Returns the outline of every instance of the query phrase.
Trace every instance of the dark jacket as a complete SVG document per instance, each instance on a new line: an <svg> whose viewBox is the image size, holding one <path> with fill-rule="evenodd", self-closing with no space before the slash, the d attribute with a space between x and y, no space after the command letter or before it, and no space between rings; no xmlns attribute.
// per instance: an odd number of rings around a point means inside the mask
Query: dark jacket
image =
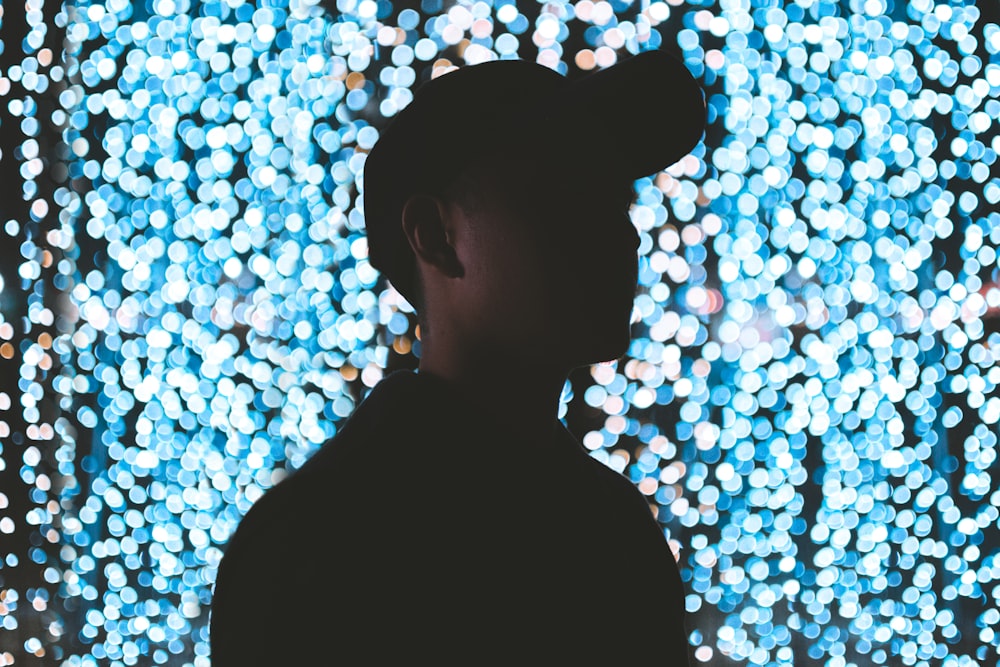
<svg viewBox="0 0 1000 667"><path fill-rule="evenodd" d="M382 380L338 433L299 470L262 497L251 509L231 540L219 570L212 607L211 640L213 667L257 665L456 664L530 664L687 665L683 591L674 558L643 497L628 480L593 459L561 425L555 424L550 442L528 442L518 435L515 396L508 424L492 424L449 386L431 377L400 371Z"/></svg>

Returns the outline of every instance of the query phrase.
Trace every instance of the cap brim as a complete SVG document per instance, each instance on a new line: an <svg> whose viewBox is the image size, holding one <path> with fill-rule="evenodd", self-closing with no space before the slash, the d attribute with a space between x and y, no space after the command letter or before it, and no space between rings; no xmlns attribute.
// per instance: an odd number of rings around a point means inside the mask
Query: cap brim
<svg viewBox="0 0 1000 667"><path fill-rule="evenodd" d="M548 99L526 113L538 137L545 137L555 151L562 151L570 159L586 158L608 162L607 166L632 179L655 173L675 163L692 151L702 138L706 121L706 106L701 88L683 63L663 51L648 51L622 61L614 66L567 83Z"/></svg>

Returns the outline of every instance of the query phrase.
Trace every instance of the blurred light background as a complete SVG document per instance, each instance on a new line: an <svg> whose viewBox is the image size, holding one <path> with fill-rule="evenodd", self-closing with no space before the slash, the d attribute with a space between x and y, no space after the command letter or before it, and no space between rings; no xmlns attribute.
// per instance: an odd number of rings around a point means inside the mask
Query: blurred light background
<svg viewBox="0 0 1000 667"><path fill-rule="evenodd" d="M368 264L360 192L365 155L420 82L456 67L496 58L525 57L575 77L644 49L664 48L680 56L705 86L710 124L704 144L665 172L638 182L632 218L642 235L641 286L634 313L634 343L623 361L578 370L566 385L563 417L595 457L629 476L648 499L681 561L697 661L713 665L996 665L1000 640L1000 486L997 479L1000 359L998 118L1000 114L1000 10L997 3L878 0L507 1L273 0L25 1L0 7L0 665L208 665L207 623L214 575L226 541L251 504L332 435L386 370L414 367L419 350L412 310ZM649 574L621 563L594 563L593 575L638 587ZM602 618L591 628L631 641L628 619ZM598 129L580 142L605 142L611 132L643 142L636 127Z"/></svg>

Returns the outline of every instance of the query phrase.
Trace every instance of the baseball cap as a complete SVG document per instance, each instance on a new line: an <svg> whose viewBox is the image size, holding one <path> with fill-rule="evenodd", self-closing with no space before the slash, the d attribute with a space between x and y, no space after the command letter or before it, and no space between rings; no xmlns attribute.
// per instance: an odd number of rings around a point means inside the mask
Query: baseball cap
<svg viewBox="0 0 1000 667"><path fill-rule="evenodd" d="M698 83L682 63L665 52L653 50L625 59L613 66L573 80L541 65L522 60L498 60L453 70L420 86L410 103L389 123L365 160L363 180L363 202L371 265L383 273L404 296L411 298L414 258L400 222L405 201L415 194L440 194L472 161L504 151L527 150L526 158L569 164L585 160L600 165L605 172L630 181L657 172L688 154L702 138L706 117L704 98Z"/></svg>

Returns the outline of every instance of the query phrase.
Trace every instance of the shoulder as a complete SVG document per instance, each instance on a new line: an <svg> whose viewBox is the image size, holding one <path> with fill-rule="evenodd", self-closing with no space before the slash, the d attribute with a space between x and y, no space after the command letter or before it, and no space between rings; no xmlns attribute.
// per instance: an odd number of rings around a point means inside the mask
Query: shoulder
<svg viewBox="0 0 1000 667"><path fill-rule="evenodd" d="M422 446L442 435L444 430L419 409L421 386L413 373L398 372L384 379L358 407L333 438L324 444L297 470L293 472L257 500L240 523L226 550L227 559L247 549L247 545L258 542L273 542L273 536L297 533L296 542L315 534L316 523L321 520L325 529L371 514L367 510L385 509L376 501L389 488L412 476L420 466L428 467L435 455L434 448ZM273 546L287 549L287 543Z"/></svg>
<svg viewBox="0 0 1000 667"><path fill-rule="evenodd" d="M366 516L372 517L377 511L366 511L363 486L355 484L349 490L344 480L351 480L346 474L337 480L324 480L322 466L297 471L268 491L250 508L227 545L217 572L211 607L210 634L213 665L308 664L298 652L315 650L309 638L315 634L314 621L321 618L320 609L331 600L326 593L336 577L351 569L354 561L343 545L359 543L355 526Z"/></svg>
<svg viewBox="0 0 1000 667"><path fill-rule="evenodd" d="M325 529L337 524L342 486L337 484L325 490L317 474L301 474L297 471L263 494L252 506L240 522L225 548L216 583L216 602L225 596L242 593L248 578L259 582L272 575L289 576L294 573L278 570L299 551L308 551L312 543L317 542L317 519L321 516Z"/></svg>
<svg viewBox="0 0 1000 667"><path fill-rule="evenodd" d="M358 424L344 429L324 445L298 470L294 471L255 501L240 522L227 544L217 572L212 603L210 629L213 654L219 656L219 664L238 664L227 661L226 656L242 655L242 645L256 632L268 633L267 624L275 625L281 620L259 614L262 608L278 609L300 606L294 599L303 596L303 586L316 585L316 564L323 558L335 567L335 545L349 539L351 518L364 514L366 489L357 468L364 468L362 458L368 448L363 446L367 436ZM258 649L262 649L267 642L258 642Z"/></svg>
<svg viewBox="0 0 1000 667"><path fill-rule="evenodd" d="M258 499L243 518L227 546L218 570L209 625L214 665L296 664L288 652L296 645L304 651L316 646L316 638L330 634L330 627L314 628L315 623L350 625L363 607L389 572L413 572L399 554L399 515L433 516L422 510L449 486L441 467L432 464L441 457L442 448L421 446L450 436L449 422L427 408L433 398L411 376L391 376L378 385L330 441L324 444L304 465Z"/></svg>
<svg viewBox="0 0 1000 667"><path fill-rule="evenodd" d="M251 507L241 521L226 548L222 568L234 565L237 560L259 561L277 551L288 551L314 539L319 521L327 531L349 516L363 510L370 480L365 473L378 465L379 433L374 431L360 410L343 427L337 435L319 448L304 464L263 494Z"/></svg>
<svg viewBox="0 0 1000 667"><path fill-rule="evenodd" d="M632 481L623 474L618 472L587 452L567 430L565 437L573 442L582 461L581 465L586 469L588 474L592 475L598 479L605 492L630 503L641 502L643 506L648 508L645 498Z"/></svg>

